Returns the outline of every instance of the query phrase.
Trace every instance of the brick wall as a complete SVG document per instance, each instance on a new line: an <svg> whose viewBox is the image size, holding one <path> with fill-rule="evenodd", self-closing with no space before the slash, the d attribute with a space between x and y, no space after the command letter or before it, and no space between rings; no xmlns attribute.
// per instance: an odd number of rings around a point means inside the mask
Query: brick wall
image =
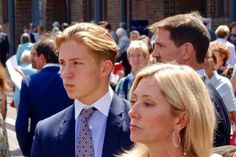
<svg viewBox="0 0 236 157"><path fill-rule="evenodd" d="M51 30L52 28L52 24L54 21L58 21L60 24L64 22L67 22L67 13L66 0L47 0L46 3L46 8L44 13L45 21L44 21L46 24L46 28L47 30Z"/></svg>
<svg viewBox="0 0 236 157"><path fill-rule="evenodd" d="M23 32L23 28L24 26L29 24L31 21L31 0L19 0L15 1L15 38L16 48L17 46L20 42L20 37Z"/></svg>
<svg viewBox="0 0 236 157"><path fill-rule="evenodd" d="M70 5L71 9L71 22L76 21L80 22L83 21L83 17L84 13L83 14L84 8L83 10L84 6L83 8L85 2L87 1L85 0L71 0L71 5L70 3L71 7Z"/></svg>
<svg viewBox="0 0 236 157"><path fill-rule="evenodd" d="M132 20L148 20L149 25L154 23L164 18L164 4L162 2L154 0L145 0L141 1L132 1Z"/></svg>
<svg viewBox="0 0 236 157"><path fill-rule="evenodd" d="M112 25L112 29L115 30L116 30L117 26L118 27L121 20L120 13L120 1L118 0L107 0L107 18L106 20Z"/></svg>
<svg viewBox="0 0 236 157"><path fill-rule="evenodd" d="M7 0L3 0L1 1L0 2L0 23L6 23L8 20L8 9Z"/></svg>
<svg viewBox="0 0 236 157"><path fill-rule="evenodd" d="M225 8L224 6L225 11L225 15L223 16L219 16L219 9L221 9L220 5L219 7L219 2L221 1L217 0L208 0L208 14L207 12L208 17L212 18L212 30L214 31L218 26L223 24L225 25L229 25L231 21L229 15L230 9L229 0L226 0L225 3Z"/></svg>

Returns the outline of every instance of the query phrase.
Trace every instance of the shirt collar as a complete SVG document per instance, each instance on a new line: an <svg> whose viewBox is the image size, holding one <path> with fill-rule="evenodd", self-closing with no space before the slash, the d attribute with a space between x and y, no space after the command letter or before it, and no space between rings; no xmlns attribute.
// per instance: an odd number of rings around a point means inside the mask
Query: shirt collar
<svg viewBox="0 0 236 157"><path fill-rule="evenodd" d="M61 67L59 66L61 65L52 63L48 63L44 65L43 68L50 67Z"/></svg>
<svg viewBox="0 0 236 157"><path fill-rule="evenodd" d="M200 69L196 71L199 76L201 77L205 76L205 70L204 69Z"/></svg>
<svg viewBox="0 0 236 157"><path fill-rule="evenodd" d="M111 88L110 86L108 92L94 103L93 104L89 106L83 103L77 99L74 100L75 114L75 120L77 120L83 108L90 108L94 107L95 108L99 111L104 115L107 117L108 117L109 110L111 105L111 103L113 96L114 93L112 89Z"/></svg>

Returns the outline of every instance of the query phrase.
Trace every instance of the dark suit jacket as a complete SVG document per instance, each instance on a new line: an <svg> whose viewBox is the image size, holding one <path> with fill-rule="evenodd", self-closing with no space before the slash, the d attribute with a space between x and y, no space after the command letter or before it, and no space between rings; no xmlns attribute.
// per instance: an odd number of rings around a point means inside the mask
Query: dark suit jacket
<svg viewBox="0 0 236 157"><path fill-rule="evenodd" d="M55 156L60 157L75 157L75 131L74 106L71 106L59 113L49 118L39 122L37 126L35 131L35 135L32 147L31 153L31 157L51 157ZM129 126L130 120L128 116L129 107L127 101L118 97L116 94L114 94L109 112L107 121L105 137L103 150L102 157L112 157L116 153L120 152L123 149L127 149L131 146Z"/></svg>
<svg viewBox="0 0 236 157"><path fill-rule="evenodd" d="M60 111L73 104L73 100L69 99L63 85L61 77L59 73L59 67L53 66L51 67L47 67L43 69L37 73L29 76L23 79L22 84L20 96L20 100L17 117L15 126L16 128L16 133L20 148L21 148L23 155L29 156L34 133L36 125L39 121L48 117ZM30 119L30 130L28 131L29 124L28 123Z"/></svg>
<svg viewBox="0 0 236 157"><path fill-rule="evenodd" d="M214 104L217 126L216 127L214 139L214 147L226 145L230 144L230 123L227 110L225 105L221 97L209 80L205 78L203 78L204 81L206 85L210 96Z"/></svg>
<svg viewBox="0 0 236 157"><path fill-rule="evenodd" d="M5 66L6 59L7 55L8 52L9 54L9 42L8 37L6 33L0 32L0 57L1 63Z"/></svg>

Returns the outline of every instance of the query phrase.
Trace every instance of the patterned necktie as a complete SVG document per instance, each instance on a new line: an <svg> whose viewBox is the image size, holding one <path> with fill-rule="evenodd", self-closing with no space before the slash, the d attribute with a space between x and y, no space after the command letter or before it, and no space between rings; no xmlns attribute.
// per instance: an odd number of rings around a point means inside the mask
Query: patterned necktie
<svg viewBox="0 0 236 157"><path fill-rule="evenodd" d="M90 117L94 112L95 110L92 108L88 109L83 109L81 112L82 118L81 116L80 124L80 128L78 142L76 146L76 157L92 157L94 156L93 143L92 138L92 134L89 128L88 121Z"/></svg>

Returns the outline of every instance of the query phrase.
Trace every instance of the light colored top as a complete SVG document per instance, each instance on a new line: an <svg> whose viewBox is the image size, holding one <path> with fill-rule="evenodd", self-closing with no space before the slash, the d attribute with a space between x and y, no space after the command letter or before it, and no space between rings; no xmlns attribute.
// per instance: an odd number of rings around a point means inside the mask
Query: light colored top
<svg viewBox="0 0 236 157"><path fill-rule="evenodd" d="M37 70L31 67L33 66L30 64L23 64L19 66L19 69L23 72L25 76L31 75L37 72ZM18 110L18 108L20 100L20 89L16 86L15 85L14 97L13 95L14 104L17 110Z"/></svg>
<svg viewBox="0 0 236 157"><path fill-rule="evenodd" d="M214 70L212 77L210 79L211 82L214 87L215 87L222 98L226 107L228 112L236 111L236 99L234 95L233 87L229 79L225 77L220 75L215 71Z"/></svg>
<svg viewBox="0 0 236 157"><path fill-rule="evenodd" d="M18 65L21 65L22 63L21 58L22 54L24 51L25 50L29 50L30 52L33 46L33 44L31 43L22 43L24 44L19 44L17 49L16 56Z"/></svg>
<svg viewBox="0 0 236 157"><path fill-rule="evenodd" d="M214 41L212 42L219 42L227 45L230 49L230 55L228 60L227 60L226 64L230 64L228 65L234 66L236 63L236 59L235 46L233 44L222 38L219 38Z"/></svg>
<svg viewBox="0 0 236 157"><path fill-rule="evenodd" d="M109 90L104 96L99 99L94 103L92 105L88 106L85 104L76 99L74 102L75 112L75 147L79 137L80 123L81 116L80 114L83 108L89 108L93 107L97 109L90 118L88 122L90 130L91 130L92 134L93 145L94 151L94 157L102 157L102 154L104 142L106 127L107 120L109 111L111 104L112 99L114 94L112 89L110 87Z"/></svg>

